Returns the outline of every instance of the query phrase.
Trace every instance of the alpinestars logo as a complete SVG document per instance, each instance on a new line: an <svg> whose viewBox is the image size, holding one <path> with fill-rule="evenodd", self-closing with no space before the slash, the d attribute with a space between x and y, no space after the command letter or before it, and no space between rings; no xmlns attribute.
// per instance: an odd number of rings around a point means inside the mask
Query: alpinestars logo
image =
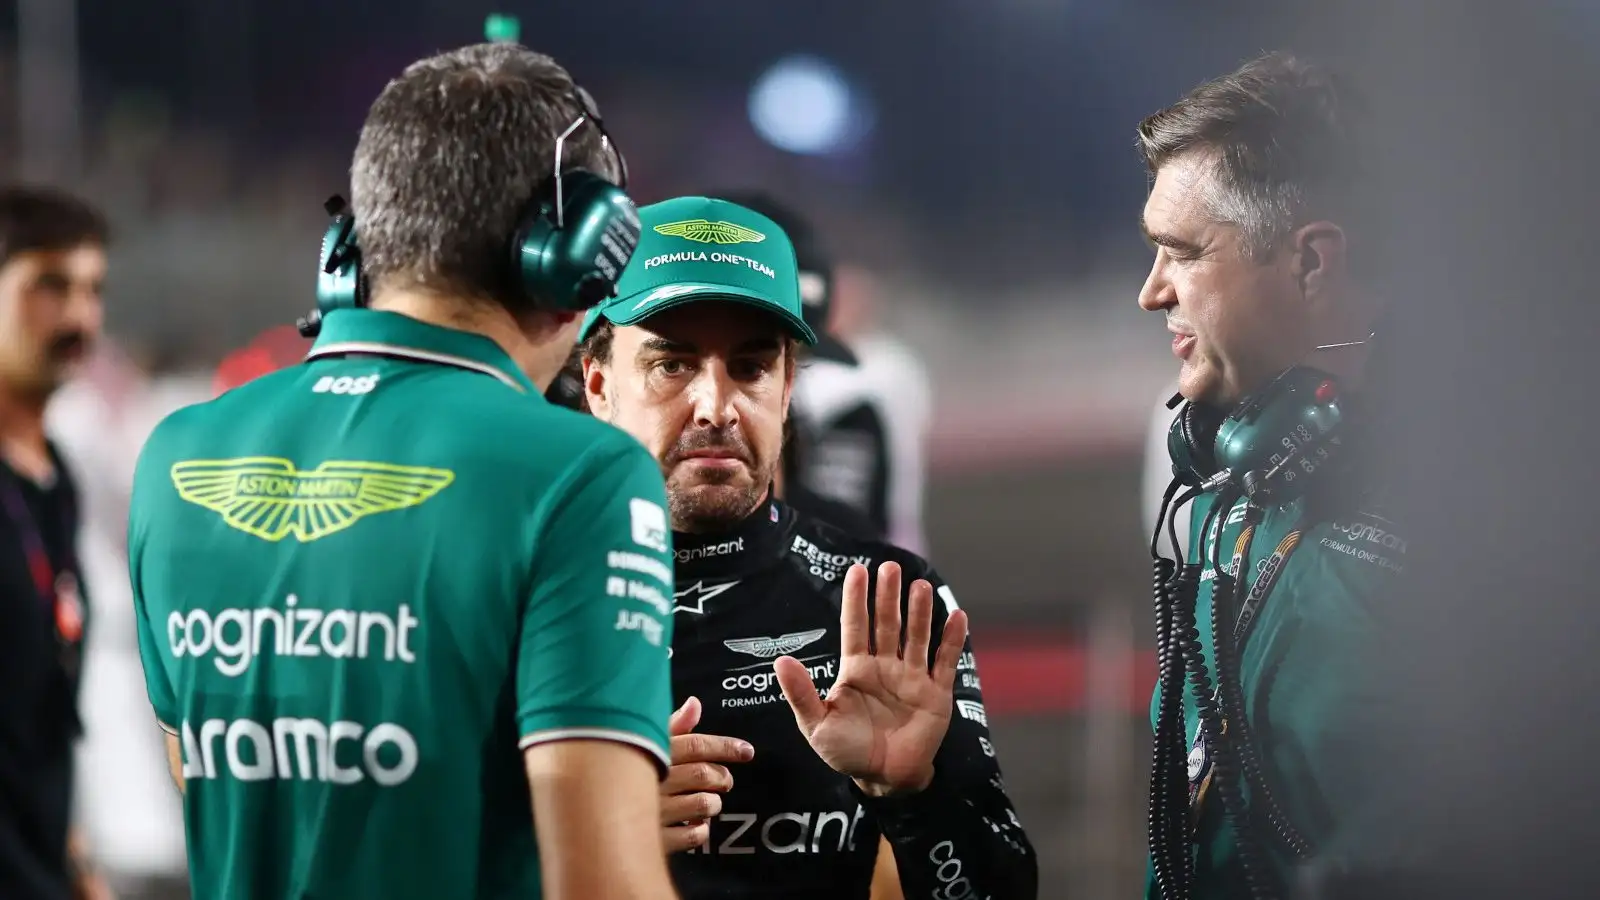
<svg viewBox="0 0 1600 900"><path fill-rule="evenodd" d="M737 585L738 581L708 586L702 581L697 581L694 585L674 593L675 602L673 612L682 611L703 615L705 602L718 596Z"/></svg>
<svg viewBox="0 0 1600 900"><path fill-rule="evenodd" d="M826 634L826 629L816 629L802 632L790 633L775 637L756 637L724 640L724 645L730 650L751 655L763 659L771 659L781 656L791 654L815 642Z"/></svg>

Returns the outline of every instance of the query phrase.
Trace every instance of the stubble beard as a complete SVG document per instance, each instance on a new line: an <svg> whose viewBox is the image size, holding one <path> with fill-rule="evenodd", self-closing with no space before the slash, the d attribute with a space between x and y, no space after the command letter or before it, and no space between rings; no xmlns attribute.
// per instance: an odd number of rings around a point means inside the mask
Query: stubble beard
<svg viewBox="0 0 1600 900"><path fill-rule="evenodd" d="M720 482L703 476L688 484L688 474L675 472L667 481L668 500L673 530L684 533L714 533L732 530L755 510L766 497L771 486L775 465L768 465L758 469L753 467L754 478L747 483L738 484L738 473L730 473Z"/></svg>

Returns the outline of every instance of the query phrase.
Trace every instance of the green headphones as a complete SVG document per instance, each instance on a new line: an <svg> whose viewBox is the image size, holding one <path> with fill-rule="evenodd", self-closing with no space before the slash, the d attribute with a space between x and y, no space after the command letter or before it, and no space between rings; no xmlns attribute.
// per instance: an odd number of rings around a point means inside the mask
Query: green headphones
<svg viewBox="0 0 1600 900"><path fill-rule="evenodd" d="M615 294L616 282L637 248L641 227L635 203L627 196L627 163L607 132L592 97L579 86L571 95L581 114L555 141L553 175L536 190L511 237L507 260L523 298L540 308L571 312L585 311ZM335 195L323 205L332 220L322 240L316 289L317 309L297 323L302 336L315 337L320 331L322 317L335 310L366 306L370 289L363 274L353 213L343 198ZM563 169L563 147L571 135L586 122L593 124L616 157L621 177L616 184L586 169Z"/></svg>
<svg viewBox="0 0 1600 900"><path fill-rule="evenodd" d="M1228 413L1190 401L1174 419L1168 433L1168 447L1175 477L1184 485L1210 490L1232 483L1257 507L1284 505L1304 495L1308 484L1333 461L1342 447L1340 431L1346 417L1337 383L1331 375L1306 365L1287 369L1262 390L1244 400ZM1169 408L1182 401L1181 394L1169 402Z"/></svg>

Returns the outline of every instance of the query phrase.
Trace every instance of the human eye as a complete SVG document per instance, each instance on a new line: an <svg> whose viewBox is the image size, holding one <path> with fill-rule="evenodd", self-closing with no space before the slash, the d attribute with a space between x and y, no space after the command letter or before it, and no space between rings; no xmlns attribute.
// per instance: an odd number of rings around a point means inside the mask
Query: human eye
<svg viewBox="0 0 1600 900"><path fill-rule="evenodd" d="M734 361L730 366L731 374L736 378L743 381L756 381L774 372L778 364L778 357L774 355L763 355L757 356L743 357Z"/></svg>

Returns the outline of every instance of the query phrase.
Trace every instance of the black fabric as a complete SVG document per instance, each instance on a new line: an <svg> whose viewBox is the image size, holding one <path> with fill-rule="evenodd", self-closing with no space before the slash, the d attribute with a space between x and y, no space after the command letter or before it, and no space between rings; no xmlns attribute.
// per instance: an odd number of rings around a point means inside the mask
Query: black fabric
<svg viewBox="0 0 1600 900"><path fill-rule="evenodd" d="M559 372L545 393L546 400L555 405L580 412L584 412L584 390L580 374L569 367Z"/></svg>
<svg viewBox="0 0 1600 900"><path fill-rule="evenodd" d="M0 508L0 685L0 822L0 896L9 900L65 900L71 893L65 854L73 790L73 743L81 730L76 706L81 666L65 667L52 607L42 597L31 575L18 524ZM76 487L53 447L57 474L54 483L44 489L0 463L0 477L13 483L28 508L55 573L70 572L83 583L74 544L79 512Z"/></svg>
<svg viewBox="0 0 1600 900"><path fill-rule="evenodd" d="M814 493L801 482L791 487L786 487L784 500L787 505L800 512L834 527L857 539L879 541L886 537L881 527L860 510L841 502Z"/></svg>
<svg viewBox="0 0 1600 900"><path fill-rule="evenodd" d="M989 734L975 662L969 643L958 673L950 728L935 760L936 778L927 791L904 798L862 802L849 779L823 764L800 733L773 673L772 660L790 654L810 667L819 691L830 688L839 674L841 581L850 564L901 563L907 582L925 577L943 592L935 606L937 635L955 597L926 561L898 548L853 536L775 501L767 502L738 528L718 535L675 535L677 570L673 672L675 703L695 695L704 705L698 732L742 737L756 748L752 762L730 766L735 782L712 826L709 847L671 857L673 877L685 900L717 898L817 898L867 900L881 833L892 842L906 896L1012 900L1037 896L1037 861L1005 791Z"/></svg>

